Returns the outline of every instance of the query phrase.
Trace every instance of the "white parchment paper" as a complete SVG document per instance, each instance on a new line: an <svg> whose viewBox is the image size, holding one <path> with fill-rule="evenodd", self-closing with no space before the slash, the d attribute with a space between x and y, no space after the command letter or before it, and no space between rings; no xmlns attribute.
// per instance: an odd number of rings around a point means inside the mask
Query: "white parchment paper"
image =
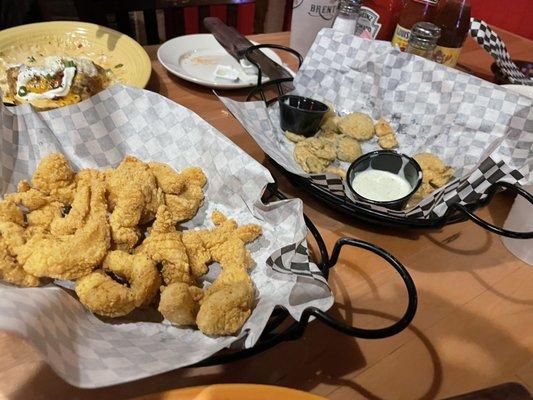
<svg viewBox="0 0 533 400"><path fill-rule="evenodd" d="M273 179L267 170L193 112L155 93L123 86L114 86L79 104L41 113L36 112L28 105L10 108L0 107L1 148L0 153L2 193L14 191L19 180L30 178L41 158L52 152L62 152L76 169L91 167L103 168L116 166L125 155L131 154L145 161L154 160L165 162L179 170L188 166L200 166L208 177L205 203L194 219L186 223L186 227L212 226L208 216L216 208L240 223L257 223L263 227L263 235L249 247L257 264L251 274L257 290L257 306L237 337L210 338L196 330L176 328L164 321L158 313L137 312L120 319L101 319L94 316L77 301L72 291L52 284L43 288L20 288L0 283L0 329L20 334L33 344L57 373L72 385L93 388L127 382L196 363L241 339L245 347L251 347L258 339L275 305L285 306L296 320L304 309L311 305L326 310L334 303L330 291L319 275L317 266L309 261L305 239L306 233L301 201L295 199L263 205L260 200L263 189Z"/></svg>

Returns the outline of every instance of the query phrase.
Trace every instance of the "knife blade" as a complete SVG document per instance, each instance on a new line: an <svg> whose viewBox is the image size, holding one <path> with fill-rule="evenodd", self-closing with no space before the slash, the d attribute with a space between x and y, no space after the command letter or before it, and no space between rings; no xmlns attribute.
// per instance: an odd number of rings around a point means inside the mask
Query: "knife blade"
<svg viewBox="0 0 533 400"><path fill-rule="evenodd" d="M212 33L215 38L227 52L239 61L245 58L245 52L249 47L254 45L236 29L225 24L218 18L214 17L208 17L203 20L205 28ZM260 50L255 50L248 56L260 65L262 73L267 76L272 80L284 78L292 78L292 75L283 67L272 60ZM294 86L284 83L284 88L292 90Z"/></svg>

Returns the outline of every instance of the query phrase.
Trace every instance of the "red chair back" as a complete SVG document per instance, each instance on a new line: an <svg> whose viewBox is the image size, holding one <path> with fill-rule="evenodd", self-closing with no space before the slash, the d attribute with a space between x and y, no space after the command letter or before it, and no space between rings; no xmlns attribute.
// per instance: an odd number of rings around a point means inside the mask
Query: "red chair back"
<svg viewBox="0 0 533 400"><path fill-rule="evenodd" d="M491 25L501 28L519 35L533 40L533 0L513 0L509 1L495 0L471 0L472 10L472 16L484 20ZM533 54L531 58L533 61Z"/></svg>

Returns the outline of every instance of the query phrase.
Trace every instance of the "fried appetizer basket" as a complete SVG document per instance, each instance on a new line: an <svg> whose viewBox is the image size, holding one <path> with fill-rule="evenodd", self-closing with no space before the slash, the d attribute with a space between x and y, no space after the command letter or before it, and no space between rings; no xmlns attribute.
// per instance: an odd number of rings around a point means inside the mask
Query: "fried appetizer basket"
<svg viewBox="0 0 533 400"><path fill-rule="evenodd" d="M75 171L86 168L104 169L117 166L128 154L146 162L152 160L165 163L179 171L192 166L201 167L207 178L204 202L194 217L179 227L182 231L212 226L210 219L216 210L240 224L258 224L262 230L262 235L247 247L256 266L249 272L255 288L254 308L238 334L230 336L208 336L193 327L181 328L171 325L154 308L139 308L125 316L116 318L98 317L83 307L73 291L74 282L54 280L42 287L21 288L0 282L0 329L21 335L40 351L45 361L66 381L78 387L95 388L128 382L183 367L223 363L256 354L283 341L297 339L302 336L310 320L315 318L336 330L356 337L381 338L393 335L407 327L415 314L417 303L416 289L407 271L395 258L374 245L349 238L340 239L329 254L316 227L303 215L303 203L297 199L287 199L275 190L272 177L266 169L191 111L155 93L123 86L114 86L78 104L45 112L36 112L28 105L8 108L0 107L2 182L2 194L14 192L18 182L30 178L41 159L52 153L62 153ZM374 330L355 328L336 320L327 313L334 300L327 283L329 269L334 266L342 249L351 246L360 247L381 256L397 271L407 288L408 304L404 315L388 327ZM309 230L314 237L321 256L317 265L310 258L306 239ZM216 278L219 267L215 262L201 282L207 287ZM77 242L70 252L81 251L80 246L94 246L90 239ZM95 201L105 203L105 196L93 196ZM0 231L0 238L5 240L4 231ZM62 255L53 254L55 260Z"/></svg>
<svg viewBox="0 0 533 400"><path fill-rule="evenodd" d="M533 232L514 232L492 225L474 214L477 208L487 205L498 191L504 189L524 197L533 205L533 196L520 186L533 183L533 105L532 100L480 79L414 55L403 53L386 42L368 40L324 28L318 35L305 60L296 54L300 62L300 68L292 83L290 78L256 85L244 103L227 98L219 98L270 158L273 165L283 171L294 185L302 187L335 210L379 225L413 228L437 228L467 219L494 233L513 238L533 238ZM396 211L355 199L339 176L327 172L315 174L305 173L293 156L294 145L285 138L279 123L279 108L275 98L287 92L289 84L294 88L292 93L326 103L340 116L359 111L368 114L376 121L382 118L389 122L396 134L399 145L395 150L411 156L425 152L436 155L455 170L454 177L444 186L427 195L414 207L401 211ZM379 149L376 138L361 143L363 154ZM271 45L258 45L249 49L248 59L253 62L252 52ZM350 164L336 161L330 166L346 170ZM295 50L283 48L291 53L295 55Z"/></svg>

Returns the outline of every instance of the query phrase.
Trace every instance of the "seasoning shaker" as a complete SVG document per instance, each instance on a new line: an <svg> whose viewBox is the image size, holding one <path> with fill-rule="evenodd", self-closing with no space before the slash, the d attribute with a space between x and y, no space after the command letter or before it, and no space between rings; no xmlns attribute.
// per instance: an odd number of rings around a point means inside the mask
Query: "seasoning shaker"
<svg viewBox="0 0 533 400"><path fill-rule="evenodd" d="M340 0L338 9L338 13L333 24L332 28L338 31L348 34L355 34L358 19L362 3L363 0Z"/></svg>
<svg viewBox="0 0 533 400"><path fill-rule="evenodd" d="M420 56L431 60L433 59L433 55L437 45L437 41L439 40L441 31L439 27L432 23L428 22L419 22L413 25L406 50L406 52Z"/></svg>

